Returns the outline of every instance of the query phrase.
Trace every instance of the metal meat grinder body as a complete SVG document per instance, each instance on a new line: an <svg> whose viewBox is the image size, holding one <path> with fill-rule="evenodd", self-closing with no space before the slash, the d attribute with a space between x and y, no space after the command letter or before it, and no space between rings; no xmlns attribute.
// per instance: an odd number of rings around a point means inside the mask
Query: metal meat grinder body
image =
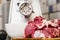
<svg viewBox="0 0 60 40"><path fill-rule="evenodd" d="M11 0L10 9L9 13L9 17L8 24L5 24L6 31L10 37L15 38L20 38L21 36L21 39L24 35L24 30L28 21L31 20L32 20L37 16L42 16L42 14L39 0Z"/></svg>

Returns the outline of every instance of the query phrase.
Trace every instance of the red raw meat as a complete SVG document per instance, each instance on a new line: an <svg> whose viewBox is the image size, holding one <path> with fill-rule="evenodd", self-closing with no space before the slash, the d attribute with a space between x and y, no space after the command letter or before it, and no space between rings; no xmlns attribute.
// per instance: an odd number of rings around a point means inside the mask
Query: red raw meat
<svg viewBox="0 0 60 40"><path fill-rule="evenodd" d="M60 27L60 19L58 19L58 23L57 23Z"/></svg>
<svg viewBox="0 0 60 40"><path fill-rule="evenodd" d="M57 20L52 20L48 21L48 26L51 27L58 27Z"/></svg>
<svg viewBox="0 0 60 40"><path fill-rule="evenodd" d="M34 18L34 20L28 22L28 23L25 29L25 37L28 38L51 38L60 37L60 19L48 20L50 21L45 20L43 17L39 16L38 16ZM43 35L43 36L42 37L42 35Z"/></svg>
<svg viewBox="0 0 60 40"><path fill-rule="evenodd" d="M34 17L34 22L38 28L38 29L42 29L45 25L46 27L45 23L46 21L43 17L39 16L35 18Z"/></svg>
<svg viewBox="0 0 60 40"><path fill-rule="evenodd" d="M37 28L35 24L28 24L25 29L25 36L29 38L31 37L31 34L33 34Z"/></svg>
<svg viewBox="0 0 60 40"><path fill-rule="evenodd" d="M40 16L36 17L35 16L34 21L35 23L41 25L42 21L44 18Z"/></svg>
<svg viewBox="0 0 60 40"><path fill-rule="evenodd" d="M45 30L43 30L43 32L45 36L45 38L52 38L51 34L47 31Z"/></svg>
<svg viewBox="0 0 60 40"><path fill-rule="evenodd" d="M47 31L51 36L52 38L60 36L59 35L59 30L56 28L44 28L43 30Z"/></svg>
<svg viewBox="0 0 60 40"><path fill-rule="evenodd" d="M60 19L55 19L53 20L49 20L52 22L51 25L51 26L55 27L59 27L60 25Z"/></svg>
<svg viewBox="0 0 60 40"><path fill-rule="evenodd" d="M55 37L59 37L59 30L57 28L53 28L53 34Z"/></svg>
<svg viewBox="0 0 60 40"><path fill-rule="evenodd" d="M53 38L55 36L51 33L53 33L53 29L51 28L46 27L46 28L43 29L43 33L45 34L47 38Z"/></svg>

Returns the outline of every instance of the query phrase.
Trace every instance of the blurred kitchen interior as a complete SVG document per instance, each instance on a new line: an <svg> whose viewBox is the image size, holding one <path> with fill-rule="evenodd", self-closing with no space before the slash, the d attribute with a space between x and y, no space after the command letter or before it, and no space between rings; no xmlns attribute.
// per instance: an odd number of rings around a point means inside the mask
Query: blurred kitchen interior
<svg viewBox="0 0 60 40"><path fill-rule="evenodd" d="M60 0L40 0L41 9L42 11L42 15L48 20L53 19L60 18ZM4 24L7 23L8 23L9 10L10 5L8 4L10 4L10 0L0 0L0 30L4 29Z"/></svg>

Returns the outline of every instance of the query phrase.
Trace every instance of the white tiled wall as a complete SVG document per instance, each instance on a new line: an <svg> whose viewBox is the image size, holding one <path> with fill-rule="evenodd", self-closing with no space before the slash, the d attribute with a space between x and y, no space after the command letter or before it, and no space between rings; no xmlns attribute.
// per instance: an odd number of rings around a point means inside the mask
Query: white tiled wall
<svg viewBox="0 0 60 40"><path fill-rule="evenodd" d="M43 15L47 20L49 17L46 15L48 15L49 11L49 6L52 6L54 8L52 9L54 13L51 13L50 15L50 20L51 19L59 18L60 16L60 11L59 13L60 9L60 3L57 4L57 0L40 0L41 9L43 14L45 15ZM44 13L48 13L46 14ZM56 13L55 14L55 12L56 12Z"/></svg>
<svg viewBox="0 0 60 40"><path fill-rule="evenodd" d="M52 5L56 4L56 0L46 0L48 1L48 5Z"/></svg>
<svg viewBox="0 0 60 40"><path fill-rule="evenodd" d="M50 19L55 19L60 18L60 12L55 12L57 13L51 13L50 15Z"/></svg>
<svg viewBox="0 0 60 40"><path fill-rule="evenodd" d="M60 11L60 4L57 4L57 11Z"/></svg>
<svg viewBox="0 0 60 40"><path fill-rule="evenodd" d="M40 0L40 4L42 7L47 5L47 0Z"/></svg>
<svg viewBox="0 0 60 40"><path fill-rule="evenodd" d="M54 5L53 6L53 11L57 11L57 4L56 4Z"/></svg>
<svg viewBox="0 0 60 40"><path fill-rule="evenodd" d="M42 8L41 6L42 13L48 13L49 11L48 6L43 6Z"/></svg>
<svg viewBox="0 0 60 40"><path fill-rule="evenodd" d="M42 16L44 17L44 18L48 20L48 14Z"/></svg>

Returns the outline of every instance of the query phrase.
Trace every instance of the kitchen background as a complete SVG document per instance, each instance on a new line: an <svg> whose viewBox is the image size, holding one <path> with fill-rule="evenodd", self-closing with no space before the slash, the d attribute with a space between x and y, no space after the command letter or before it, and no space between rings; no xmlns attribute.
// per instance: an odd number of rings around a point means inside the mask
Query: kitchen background
<svg viewBox="0 0 60 40"><path fill-rule="evenodd" d="M40 3L43 16L48 20L53 19L60 18L60 0L40 0ZM11 0L0 0L0 30L4 29L4 24L9 22L7 21L8 19L9 7L10 1Z"/></svg>

